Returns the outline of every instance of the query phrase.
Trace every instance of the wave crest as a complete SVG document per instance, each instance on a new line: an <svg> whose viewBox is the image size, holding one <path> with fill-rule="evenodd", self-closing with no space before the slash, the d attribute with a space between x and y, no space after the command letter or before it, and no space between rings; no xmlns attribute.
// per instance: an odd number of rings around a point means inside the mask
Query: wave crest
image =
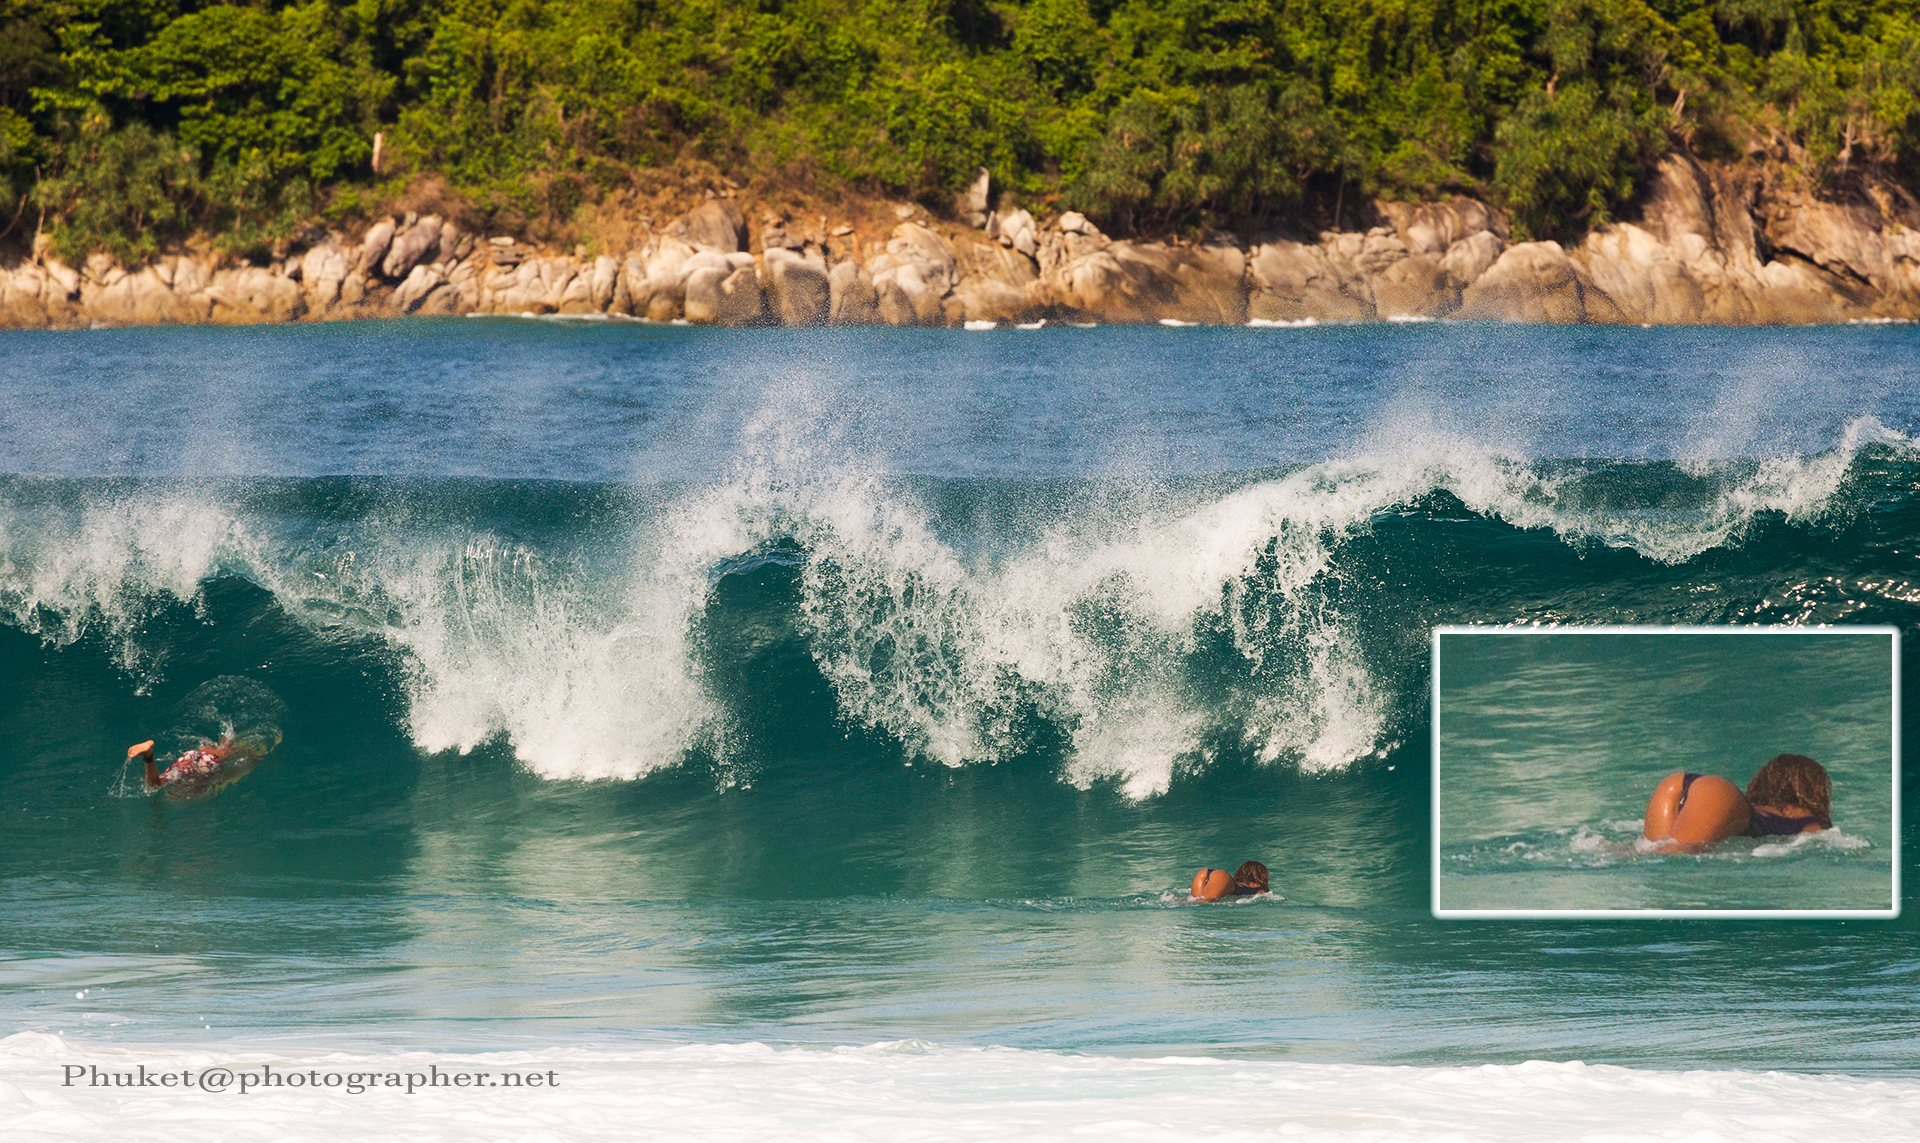
<svg viewBox="0 0 1920 1143"><path fill-rule="evenodd" d="M385 505L338 516L273 508L243 486L184 492L11 478L0 489L0 619L56 645L102 630L128 673L150 676L162 651L145 630L157 608L195 602L212 576L244 575L315 629L342 628L386 641L404 667L408 725L422 750L465 750L502 736L531 770L556 779L635 778L703 749L723 759L732 748L729 707L755 696L720 694L702 667L696 639L719 581L755 552L791 551L797 570L789 620L845 720L888 735L910 753L952 767L1028 751L1035 719L1052 726L1066 746L1059 773L1081 787L1107 781L1134 798L1165 792L1181 765L1205 766L1223 749L1310 772L1336 771L1379 752L1415 697L1398 684L1407 663L1379 660L1378 629L1420 633L1433 617L1403 610L1390 577L1355 575L1344 554L1389 518L1430 511L1441 493L1478 518L1550 533L1565 544L1622 547L1669 566L1739 542L1759 519L1811 524L1858 499L1844 494L1865 450L1911 458L1911 441L1866 417L1825 453L1752 461L1531 462L1436 430L1377 435L1362 454L1277 474L1225 480L1054 487L921 484L772 448L740 459L728 480L660 500L617 538L546 519L477 528L462 514L431 524Z"/></svg>

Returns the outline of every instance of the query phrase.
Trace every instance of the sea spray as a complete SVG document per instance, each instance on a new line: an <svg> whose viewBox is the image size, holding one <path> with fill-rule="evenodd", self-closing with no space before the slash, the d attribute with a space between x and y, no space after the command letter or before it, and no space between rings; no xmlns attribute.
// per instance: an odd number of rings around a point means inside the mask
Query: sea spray
<svg viewBox="0 0 1920 1143"><path fill-rule="evenodd" d="M956 483L910 479L781 447L745 452L718 484L612 492L595 486L246 482L167 489L145 483L6 478L0 522L0 602L7 623L59 647L96 633L139 687L164 674L169 645L156 609L204 606L204 586L223 575L256 585L323 640L376 640L405 675L405 722L423 751L467 750L501 736L529 769L551 778L638 778L703 751L725 765L744 693L716 693L698 650L718 580L774 558L798 569L785 621L832 692L838 720L890 737L909 756L948 766L1003 760L1029 749L1036 724L1065 737L1060 776L1080 787L1109 780L1133 798L1164 792L1180 767L1206 767L1222 748L1315 772L1336 771L1382 751L1420 703L1380 632L1401 630L1393 588L1359 554L1389 522L1458 505L1474 518L1552 536L1562 549L1617 548L1670 567L1741 545L1757 525L1821 526L1898 487L1912 454L1905 436L1860 417L1823 454L1711 462L1537 461L1490 452L1457 437L1409 436L1388 449L1275 473L1143 484Z"/></svg>

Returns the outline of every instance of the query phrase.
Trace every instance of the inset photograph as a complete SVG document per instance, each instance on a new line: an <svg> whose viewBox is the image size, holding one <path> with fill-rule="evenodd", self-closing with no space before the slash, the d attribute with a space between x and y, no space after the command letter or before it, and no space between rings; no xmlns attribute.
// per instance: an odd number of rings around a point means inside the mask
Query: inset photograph
<svg viewBox="0 0 1920 1143"><path fill-rule="evenodd" d="M1452 628L1436 628L1433 647L1434 837L1432 907L1438 917L1563 916L1898 916L1899 904L1898 631L1889 627L1781 628Z"/></svg>

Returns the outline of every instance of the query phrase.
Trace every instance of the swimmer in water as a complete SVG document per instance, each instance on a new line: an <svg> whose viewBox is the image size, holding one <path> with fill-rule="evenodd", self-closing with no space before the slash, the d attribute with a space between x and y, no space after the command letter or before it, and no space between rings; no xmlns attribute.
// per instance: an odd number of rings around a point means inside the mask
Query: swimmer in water
<svg viewBox="0 0 1920 1143"><path fill-rule="evenodd" d="M1745 793L1752 815L1747 832L1748 837L1794 835L1833 828L1831 816L1832 780L1825 770L1816 760L1796 754L1781 754L1770 760L1750 781Z"/></svg>
<svg viewBox="0 0 1920 1143"><path fill-rule="evenodd" d="M1671 773L1656 786L1646 811L1642 834L1662 852L1698 852L1734 836L1776 836L1830 829L1831 778L1819 763L1802 755L1782 754L1769 761L1754 777L1744 793L1724 776L1690 773Z"/></svg>
<svg viewBox="0 0 1920 1143"><path fill-rule="evenodd" d="M1269 892L1269 876L1267 868L1258 861L1244 862L1231 876L1223 869L1204 868L1194 876L1190 895L1194 900L1211 901L1228 896L1253 896Z"/></svg>
<svg viewBox="0 0 1920 1143"><path fill-rule="evenodd" d="M155 743L151 740L129 747L127 754L128 761L139 758L144 762L143 784L149 791L164 790L175 799L188 799L211 795L242 776L258 762L261 755L227 733L216 743L202 740L199 745L188 749L163 772L158 769L154 755Z"/></svg>

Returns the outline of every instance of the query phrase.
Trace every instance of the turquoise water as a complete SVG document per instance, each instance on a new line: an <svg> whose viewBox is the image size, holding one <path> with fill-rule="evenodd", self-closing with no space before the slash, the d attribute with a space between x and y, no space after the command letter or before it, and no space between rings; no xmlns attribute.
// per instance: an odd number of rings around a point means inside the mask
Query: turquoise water
<svg viewBox="0 0 1920 1143"><path fill-rule="evenodd" d="M1829 631L1822 634L1441 634L1439 907L1449 909L1894 909L1894 656L1890 633ZM1834 829L1812 837L1731 839L1705 854L1658 854L1636 848L1647 798L1662 778L1677 771L1724 775L1742 788L1767 759L1785 752L1815 757L1834 780Z"/></svg>
<svg viewBox="0 0 1920 1143"><path fill-rule="evenodd" d="M1440 624L1915 624L1920 336L1904 326L1781 331L1342 327L1301 330L729 331L501 321L429 321L324 327L0 335L0 765L9 792L0 860L0 1025L106 1044L265 1040L464 1049L695 1041L854 1044L898 1039L1143 1054L1177 1051L1354 1063L1468 1064L1532 1059L1912 1074L1920 1060L1909 1004L1919 964L1912 921L1438 921L1429 914L1429 632ZM195 693L236 678L274 695L285 740L251 775L204 802L146 798L122 781L125 744L206 720ZM1202 907L1183 900L1194 868L1263 859L1282 898ZM1637 774L1595 808L1502 830L1557 829L1636 813ZM1842 819L1883 860L1893 827L1860 793ZM1719 991L1713 1013L1674 1010L1685 989Z"/></svg>

